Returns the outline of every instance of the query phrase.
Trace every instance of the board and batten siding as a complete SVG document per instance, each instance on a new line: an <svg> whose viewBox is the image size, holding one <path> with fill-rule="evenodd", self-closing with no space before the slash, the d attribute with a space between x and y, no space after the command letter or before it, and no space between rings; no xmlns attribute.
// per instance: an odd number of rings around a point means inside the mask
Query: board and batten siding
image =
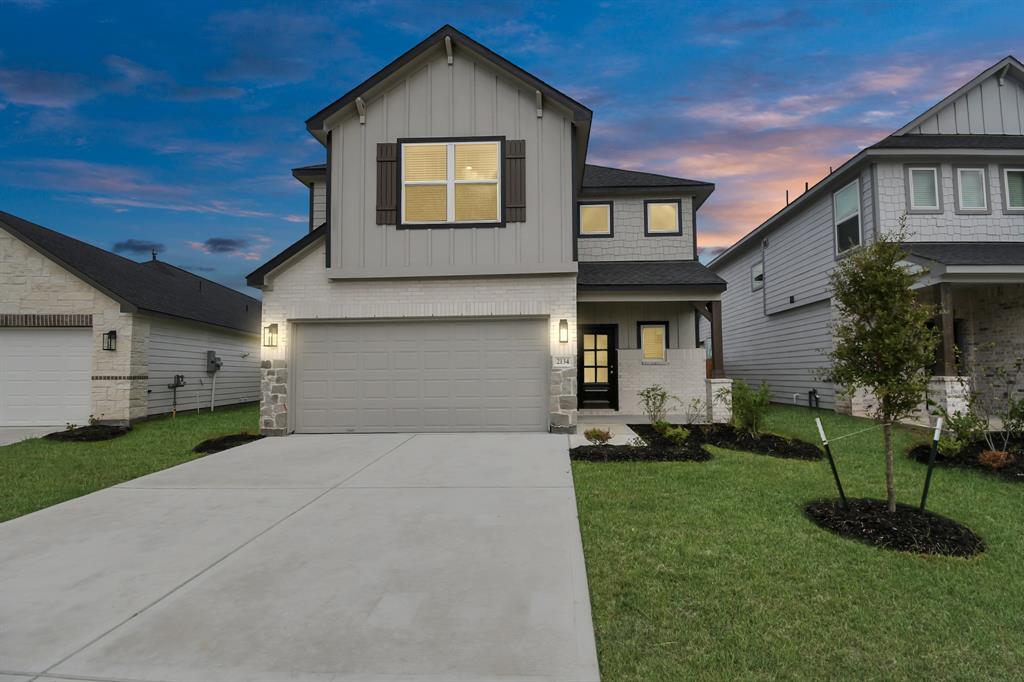
<svg viewBox="0 0 1024 682"><path fill-rule="evenodd" d="M572 248L572 115L546 99L542 116L538 118L534 90L518 84L467 52L457 50L453 65L449 65L442 49L405 72L388 91L367 99L364 125L353 112L333 125L331 140L331 238L329 278L400 277L575 272ZM376 225L376 144L406 138L497 136L526 141L526 221L499 227L453 227L398 229L393 225Z"/></svg>
<svg viewBox="0 0 1024 682"><path fill-rule="evenodd" d="M693 196L657 197L657 200L680 201L681 210L680 215L682 230L681 235L646 235L644 227L644 198L588 197L583 201L588 202L612 201L612 237L578 237L578 261L683 260L694 259Z"/></svg>
<svg viewBox="0 0 1024 682"><path fill-rule="evenodd" d="M928 118L908 133L915 134L994 134L1017 135L1024 134L1024 87L1012 77L1004 78L1004 84L1000 87L997 75L992 75Z"/></svg>
<svg viewBox="0 0 1024 682"><path fill-rule="evenodd" d="M792 405L794 394L798 394L796 404L807 405L808 390L818 389L821 407L834 408L835 394L832 384L821 380L818 371L830 365L827 355L832 349L831 324L831 300L827 298L771 315L764 314L763 291L750 291L750 268L760 257L760 249L748 248L745 252L715 271L728 282L728 289L722 294L724 370L729 378L742 380L755 388L763 381L768 383L773 401ZM711 336L708 321L701 319L701 338L707 342Z"/></svg>
<svg viewBox="0 0 1024 682"><path fill-rule="evenodd" d="M597 302L577 302L577 316L579 325L592 324L612 324L617 326L618 330L617 348L621 350L638 349L637 322L669 322L669 348L678 349L692 349L696 347L696 331L694 319L695 311L691 303L673 303L651 302L627 303Z"/></svg>
<svg viewBox="0 0 1024 682"><path fill-rule="evenodd" d="M260 341L258 336L198 324L153 317L151 323L148 350L148 415L171 412L174 392L168 387L177 373L185 376L186 386L177 389L177 410L209 410L213 385L212 376L206 372L207 350L214 350L222 361L222 369L217 373L215 407L258 401L260 397Z"/></svg>

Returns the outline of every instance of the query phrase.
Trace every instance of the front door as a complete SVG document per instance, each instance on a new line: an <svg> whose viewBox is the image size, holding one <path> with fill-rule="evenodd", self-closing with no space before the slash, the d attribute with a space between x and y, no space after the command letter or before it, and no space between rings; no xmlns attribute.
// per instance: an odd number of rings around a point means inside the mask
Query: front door
<svg viewBox="0 0 1024 682"><path fill-rule="evenodd" d="M579 335L579 353L578 366L580 370L580 408L585 409L589 408L618 409L617 356L617 325L581 325Z"/></svg>

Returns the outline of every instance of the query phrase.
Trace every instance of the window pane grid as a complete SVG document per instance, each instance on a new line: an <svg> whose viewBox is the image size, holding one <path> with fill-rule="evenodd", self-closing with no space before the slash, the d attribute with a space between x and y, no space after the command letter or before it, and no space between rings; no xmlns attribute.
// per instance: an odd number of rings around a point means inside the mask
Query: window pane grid
<svg viewBox="0 0 1024 682"><path fill-rule="evenodd" d="M972 209L983 210L987 208L987 197L985 192L984 169L958 169L959 200L961 209Z"/></svg>
<svg viewBox="0 0 1024 682"><path fill-rule="evenodd" d="M403 143L402 183L403 189L402 222L413 224L498 223L501 217L500 164L500 143L495 141L478 142L469 141L442 143ZM443 192L444 200L438 197Z"/></svg>

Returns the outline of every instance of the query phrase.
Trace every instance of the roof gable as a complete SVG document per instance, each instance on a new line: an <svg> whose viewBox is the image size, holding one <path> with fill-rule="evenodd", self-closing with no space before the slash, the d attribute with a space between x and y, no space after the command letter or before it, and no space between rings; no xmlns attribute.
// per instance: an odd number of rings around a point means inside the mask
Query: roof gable
<svg viewBox="0 0 1024 682"><path fill-rule="evenodd" d="M1012 56L1007 56L975 77L893 134L897 136L921 134L961 134L1016 135L1024 134L1024 65Z"/></svg>

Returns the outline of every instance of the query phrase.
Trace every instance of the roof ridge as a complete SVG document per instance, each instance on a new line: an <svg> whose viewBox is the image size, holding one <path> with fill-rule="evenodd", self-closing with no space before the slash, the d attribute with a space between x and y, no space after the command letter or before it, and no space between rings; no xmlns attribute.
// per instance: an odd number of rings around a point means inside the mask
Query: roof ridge
<svg viewBox="0 0 1024 682"><path fill-rule="evenodd" d="M259 300L245 293L216 281L197 274L187 269L169 262L161 260L151 260L147 261L132 261L142 267L152 267L152 264L172 268L186 275L213 285L234 294L240 295L258 302Z"/></svg>

